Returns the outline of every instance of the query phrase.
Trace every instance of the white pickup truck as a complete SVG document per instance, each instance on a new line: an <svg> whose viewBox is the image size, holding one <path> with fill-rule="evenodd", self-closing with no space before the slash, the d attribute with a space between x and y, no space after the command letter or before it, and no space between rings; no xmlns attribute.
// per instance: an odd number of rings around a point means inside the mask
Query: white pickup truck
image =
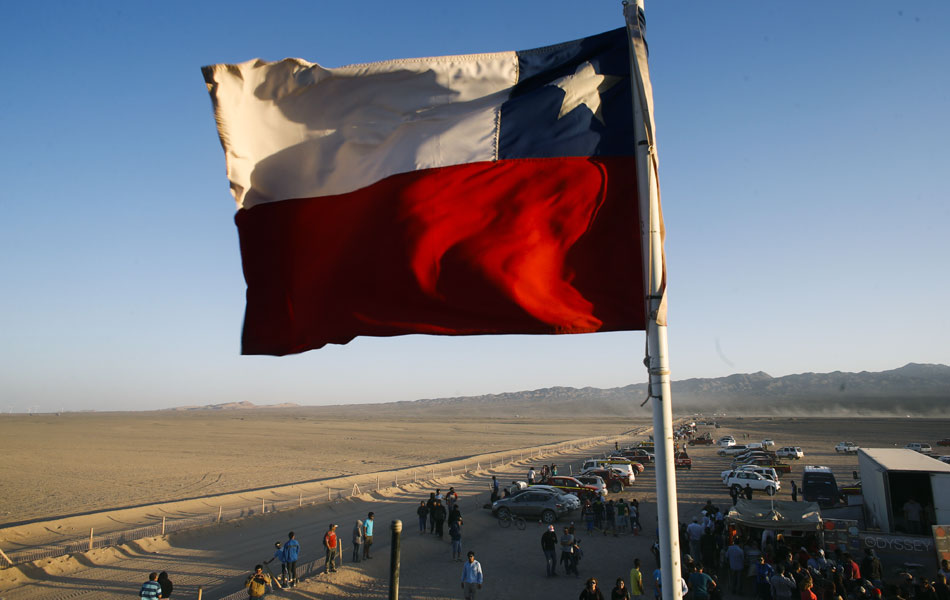
<svg viewBox="0 0 950 600"><path fill-rule="evenodd" d="M835 451L838 453L852 454L856 454L859 449L857 445L851 442L839 442L835 447Z"/></svg>

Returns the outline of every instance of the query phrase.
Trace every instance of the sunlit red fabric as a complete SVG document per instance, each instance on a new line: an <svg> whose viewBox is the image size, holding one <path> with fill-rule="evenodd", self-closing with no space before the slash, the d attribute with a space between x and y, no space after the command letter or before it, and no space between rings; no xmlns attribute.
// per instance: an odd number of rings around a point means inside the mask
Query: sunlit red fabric
<svg viewBox="0 0 950 600"><path fill-rule="evenodd" d="M635 198L635 166L631 157L517 159L424 170L392 176L366 188L342 195L268 203L240 212L236 216L248 289L243 345L245 353L282 355L318 348L328 343L346 343L358 335L389 336L412 333L457 335L503 333L566 333L642 329L644 317L641 289L639 229Z"/></svg>

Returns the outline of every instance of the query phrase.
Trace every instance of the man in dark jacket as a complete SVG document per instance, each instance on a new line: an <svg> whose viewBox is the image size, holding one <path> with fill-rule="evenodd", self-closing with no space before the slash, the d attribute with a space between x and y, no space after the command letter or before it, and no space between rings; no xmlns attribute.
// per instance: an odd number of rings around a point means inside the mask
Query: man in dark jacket
<svg viewBox="0 0 950 600"><path fill-rule="evenodd" d="M556 571L557 557L556 551L559 541L553 525L549 525L547 531L541 536L541 546L545 557L547 574L549 576L553 576L557 575Z"/></svg>

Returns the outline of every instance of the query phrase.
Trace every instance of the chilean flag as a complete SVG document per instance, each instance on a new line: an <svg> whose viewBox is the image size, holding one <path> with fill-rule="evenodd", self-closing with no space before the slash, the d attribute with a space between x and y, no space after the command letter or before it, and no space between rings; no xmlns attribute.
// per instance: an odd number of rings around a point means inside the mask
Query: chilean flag
<svg viewBox="0 0 950 600"><path fill-rule="evenodd" d="M236 217L247 289L247 304L242 343L243 354L285 355L347 342L358 336L576 333L644 329L645 325L628 39L625 28L529 51L397 60L332 68L296 59L204 67L203 72L212 99L232 192L239 208Z"/></svg>

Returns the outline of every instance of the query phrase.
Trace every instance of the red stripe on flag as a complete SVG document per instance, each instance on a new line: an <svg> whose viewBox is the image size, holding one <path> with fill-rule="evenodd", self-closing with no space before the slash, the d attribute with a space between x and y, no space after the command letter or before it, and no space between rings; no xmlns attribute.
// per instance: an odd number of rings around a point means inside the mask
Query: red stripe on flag
<svg viewBox="0 0 950 600"><path fill-rule="evenodd" d="M245 277L248 285L242 353L282 355L319 348L328 343L346 343L358 335L389 336L413 333L453 335L510 333L543 334L644 329L644 314L634 157L522 159L461 165L395 175L366 188L338 196L289 200L262 204L237 213Z"/></svg>

